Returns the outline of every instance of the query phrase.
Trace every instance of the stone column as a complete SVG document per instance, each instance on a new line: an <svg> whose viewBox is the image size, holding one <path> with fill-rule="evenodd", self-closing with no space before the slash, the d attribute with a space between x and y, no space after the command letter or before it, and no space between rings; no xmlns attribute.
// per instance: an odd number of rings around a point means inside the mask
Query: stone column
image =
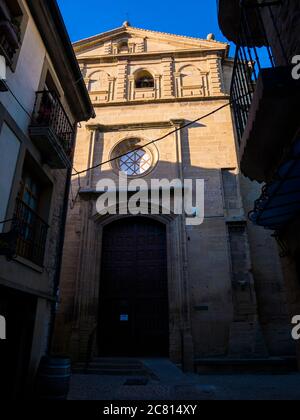
<svg viewBox="0 0 300 420"><path fill-rule="evenodd" d="M167 57L162 59L163 67L163 97L166 98L174 98L174 90L173 69L173 60L171 57Z"/></svg>

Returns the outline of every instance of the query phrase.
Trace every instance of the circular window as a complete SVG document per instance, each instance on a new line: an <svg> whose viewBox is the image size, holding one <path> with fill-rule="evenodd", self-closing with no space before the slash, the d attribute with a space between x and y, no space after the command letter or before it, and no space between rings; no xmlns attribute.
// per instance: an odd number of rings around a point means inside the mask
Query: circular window
<svg viewBox="0 0 300 420"><path fill-rule="evenodd" d="M130 138L132 139L127 139L121 142L113 149L111 158L114 159L112 163L114 170L120 172L125 172L128 176L133 177L146 175L148 173L152 170L158 159L158 152L156 146L152 145L146 146L148 147L143 147L143 140L136 138Z"/></svg>
<svg viewBox="0 0 300 420"><path fill-rule="evenodd" d="M152 157L150 153L145 150L142 149L130 152L123 156L119 160L119 166L121 171L126 173L131 176L141 175L149 171L152 165Z"/></svg>

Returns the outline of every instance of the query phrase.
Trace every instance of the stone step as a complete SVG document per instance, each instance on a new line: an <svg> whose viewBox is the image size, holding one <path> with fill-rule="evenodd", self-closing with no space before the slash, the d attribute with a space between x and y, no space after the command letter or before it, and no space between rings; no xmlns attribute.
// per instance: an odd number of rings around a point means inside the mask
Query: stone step
<svg viewBox="0 0 300 420"><path fill-rule="evenodd" d="M100 367L107 368L115 368L117 367L121 369L123 368L138 369L143 369L144 367L143 365L137 364L120 364L116 363L94 362L95 361L88 363L88 365L91 368L102 368ZM86 363L78 363L74 365L74 367L85 368L87 365Z"/></svg>
<svg viewBox="0 0 300 420"><path fill-rule="evenodd" d="M101 358L95 358L88 364L83 362L77 363L73 365L73 373L78 374L93 374L100 375L123 376L149 376L149 372L142 362L135 359L123 359Z"/></svg>
<svg viewBox="0 0 300 420"><path fill-rule="evenodd" d="M243 374L260 373L283 374L297 371L297 360L292 357L275 357L273 358L255 358L251 359L235 358L209 358L197 359L195 362L197 374Z"/></svg>
<svg viewBox="0 0 300 420"><path fill-rule="evenodd" d="M86 370L87 369L77 368L76 367L72 370L74 374L91 374L96 375L117 376L148 376L148 372L146 370L144 371L140 369L129 369L123 368L125 369L115 368L89 368Z"/></svg>

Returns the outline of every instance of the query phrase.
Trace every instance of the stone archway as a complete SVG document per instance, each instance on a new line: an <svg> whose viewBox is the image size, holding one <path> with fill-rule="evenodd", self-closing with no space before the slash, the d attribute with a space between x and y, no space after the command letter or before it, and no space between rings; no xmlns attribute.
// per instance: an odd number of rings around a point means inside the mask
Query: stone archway
<svg viewBox="0 0 300 420"><path fill-rule="evenodd" d="M97 331L100 289L99 275L102 269L102 257L103 233L106 226L118 220L133 216L109 215L100 215L95 213L91 218L91 202L82 202L82 218L86 220L82 238L79 268L77 279L77 294L74 302L75 306L76 318L70 343L71 351L75 360L86 360L92 340L94 342L92 356L97 356L98 351L96 335ZM169 357L174 362L183 365L187 370L191 370L193 365L193 344L189 313L189 294L187 290L185 271L186 266L183 233L183 222L181 216L158 214L159 215L139 216L134 217L147 217L165 225L167 242L167 268L169 303Z"/></svg>

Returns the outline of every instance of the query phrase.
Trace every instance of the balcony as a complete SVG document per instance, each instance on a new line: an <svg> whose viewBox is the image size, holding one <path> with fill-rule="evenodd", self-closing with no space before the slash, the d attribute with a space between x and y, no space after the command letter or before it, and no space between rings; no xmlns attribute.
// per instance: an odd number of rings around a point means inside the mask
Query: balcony
<svg viewBox="0 0 300 420"><path fill-rule="evenodd" d="M300 210L300 131L293 142L293 146L287 157L277 170L274 179L263 187L262 194L260 198L256 200L254 210L249 213L249 217L252 222L267 229L279 231L299 214Z"/></svg>
<svg viewBox="0 0 300 420"><path fill-rule="evenodd" d="M18 199L16 205L13 226L14 224L14 231L16 234L16 255L26 259L41 267L43 266L46 242L49 225L41 219L33 210L22 201Z"/></svg>
<svg viewBox="0 0 300 420"><path fill-rule="evenodd" d="M276 6L260 6L256 8L257 18L260 23L260 32L263 36L260 45L264 46L255 46L247 17L247 13L242 15L240 22L239 42L237 46L231 89L231 97L233 101L233 110L240 149L241 168L244 175L259 182L269 181L274 176L286 150L290 148L299 124L299 116L297 111L300 101L300 81L292 79L292 70L275 20L271 20L272 28L269 26L267 31L264 25L264 13L269 13L268 9ZM268 41L271 33L272 43Z"/></svg>
<svg viewBox="0 0 300 420"><path fill-rule="evenodd" d="M36 99L31 124L29 128L29 133L32 140L41 153L43 159L52 169L65 169L71 167L71 163L73 151L75 135L75 130L70 121L56 93L44 90L36 93Z"/></svg>
<svg viewBox="0 0 300 420"><path fill-rule="evenodd" d="M21 34L20 27L20 23L17 18L22 15L21 9L18 7L13 9L13 3L7 2L4 0L0 0L0 54L4 56L8 64L12 65L14 57L17 51L20 47L20 38Z"/></svg>

